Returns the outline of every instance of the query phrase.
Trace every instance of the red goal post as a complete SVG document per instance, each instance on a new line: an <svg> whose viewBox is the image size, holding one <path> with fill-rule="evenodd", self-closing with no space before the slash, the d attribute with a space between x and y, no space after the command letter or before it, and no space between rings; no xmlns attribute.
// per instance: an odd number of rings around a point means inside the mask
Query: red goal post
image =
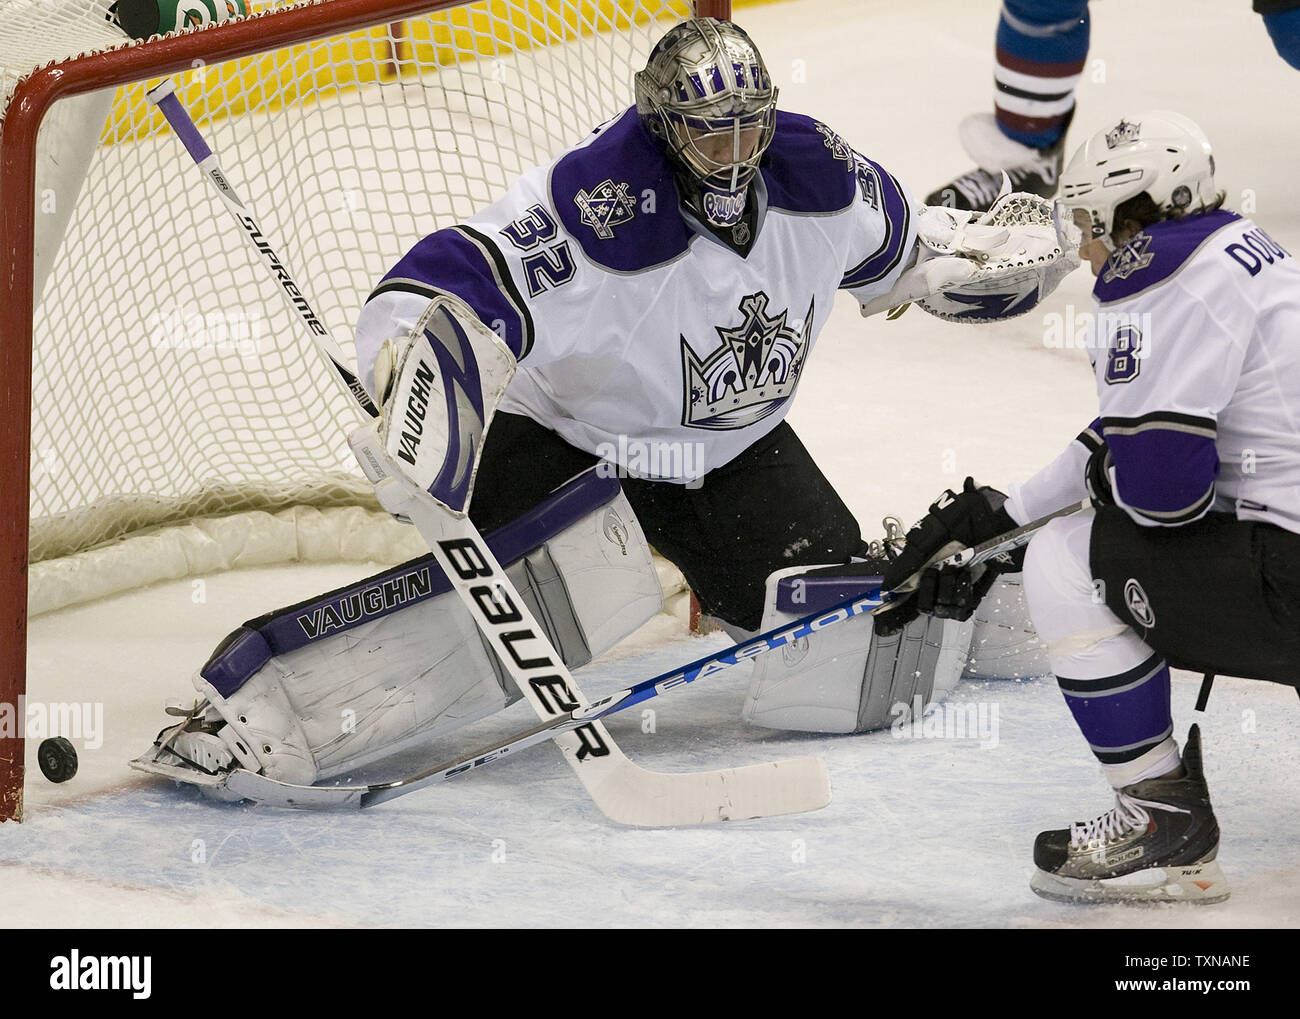
<svg viewBox="0 0 1300 1019"><path fill-rule="evenodd" d="M17 80L0 121L0 232L6 266L0 299L0 406L6 426L0 432L0 603L0 820L22 818L23 799L24 720L17 709L26 690L29 551L37 497L32 486L34 318L39 299L48 312L56 280L34 296L39 132L58 101L335 37L462 7L492 8L496 18L503 8L526 10L543 25L561 5L585 13L626 0L428 0L307 0L217 25L104 48L40 66L25 66L2 51L0 61ZM72 281L80 288L66 297L70 304L103 302L134 269L129 249L107 256L120 275ZM112 194L97 207L131 217L128 199L139 199L140 182L120 178L121 205ZM109 340L99 335L83 335L54 323L57 341L71 349ZM700 15L729 17L730 0L695 0L692 7ZM192 175L174 186L192 204L206 202L197 178ZM683 13L687 5L678 0L636 0L669 15ZM86 497L93 510L123 494L100 487ZM111 541L118 535L110 529L83 538L86 543ZM495 166L486 185L476 179L476 187L500 186L501 169ZM86 400L84 393L69 392L61 397L70 404ZM61 505L49 514L62 524L68 514ZM477 43L469 41L470 51L453 59L472 60ZM600 74L628 70L601 65ZM589 125L573 123L567 127L580 132ZM293 102L277 94L272 103ZM312 272L297 272L311 284ZM323 121L322 132L337 130ZM469 106L457 116L471 116ZM178 428L195 424L182 419ZM630 101L630 80L624 89Z"/></svg>

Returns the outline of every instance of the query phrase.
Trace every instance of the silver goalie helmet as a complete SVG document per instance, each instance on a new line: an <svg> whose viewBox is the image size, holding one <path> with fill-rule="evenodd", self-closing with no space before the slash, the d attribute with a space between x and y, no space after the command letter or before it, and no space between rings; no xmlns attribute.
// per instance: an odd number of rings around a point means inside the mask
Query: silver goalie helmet
<svg viewBox="0 0 1300 1019"><path fill-rule="evenodd" d="M634 78L637 112L648 131L662 141L693 193L686 196L711 225L724 228L736 225L744 215L748 187L774 134L777 94L759 51L744 31L729 21L698 17L676 25L654 46L645 68Z"/></svg>

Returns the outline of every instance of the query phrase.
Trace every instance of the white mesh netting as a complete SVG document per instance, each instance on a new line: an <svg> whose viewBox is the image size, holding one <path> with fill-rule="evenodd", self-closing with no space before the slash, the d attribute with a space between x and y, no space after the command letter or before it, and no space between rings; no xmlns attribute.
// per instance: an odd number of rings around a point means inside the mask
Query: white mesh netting
<svg viewBox="0 0 1300 1019"><path fill-rule="evenodd" d="M398 549L385 556L354 528L383 527L383 514L353 515L302 538L298 525L321 515L287 507L373 506L342 437L354 414L188 158L136 88L62 101L42 129L37 203L38 303L34 335L30 560L49 563L57 593L39 594L42 570L33 569L33 610L184 572L277 557L244 535L225 551L205 548L211 532L235 530L212 522L168 546L154 574L119 544L125 536L144 534L156 546L158 526L243 512L288 531L289 558L308 555L335 530L345 556L394 558L420 551L405 528ZM354 317L381 274L419 237L462 218L498 196L519 172L540 163L631 102L631 76L669 19L687 14L687 4L663 0L493 0L226 65L215 52L186 77L180 94L238 190L250 203L331 330L349 350ZM125 41L106 19L109 0L0 0L0 63L4 63L5 104L18 76L42 63ZM110 576L92 580L75 554L96 547L108 558Z"/></svg>

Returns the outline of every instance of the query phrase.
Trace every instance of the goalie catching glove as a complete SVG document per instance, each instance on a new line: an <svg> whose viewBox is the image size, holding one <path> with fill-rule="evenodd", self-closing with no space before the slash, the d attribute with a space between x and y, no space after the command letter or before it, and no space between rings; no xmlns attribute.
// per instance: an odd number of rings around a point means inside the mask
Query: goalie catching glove
<svg viewBox="0 0 1300 1019"><path fill-rule="evenodd" d="M866 303L862 309L863 316L898 308L897 314L910 303L916 303L929 313L951 321L987 322L1025 314L1056 289L1062 279L1080 265L1078 249L1081 237L1077 227L1060 217L1050 200L1023 193L1010 193L1001 195L986 214L926 205L918 209L918 242L915 263L902 273L890 293Z"/></svg>
<svg viewBox="0 0 1300 1019"><path fill-rule="evenodd" d="M1020 571L1023 561L1024 549L1005 553L979 566L957 569L926 568L950 555L1014 529L1017 525L1005 508L1006 495L994 488L979 486L968 476L960 492L945 491L930 507L926 516L907 532L902 550L894 555L884 574L884 588L900 596L892 607L876 617L877 631L887 634L897 632L922 613L959 620L969 619L1000 573Z"/></svg>

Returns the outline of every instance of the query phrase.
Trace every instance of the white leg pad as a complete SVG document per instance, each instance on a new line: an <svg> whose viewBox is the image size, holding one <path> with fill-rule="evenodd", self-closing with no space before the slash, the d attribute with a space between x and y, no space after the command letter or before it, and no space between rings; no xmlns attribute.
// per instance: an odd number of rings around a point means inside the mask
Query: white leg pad
<svg viewBox="0 0 1300 1019"><path fill-rule="evenodd" d="M428 556L252 622L227 638L194 682L226 724L216 732L241 766L287 783L308 784L345 773L493 714L519 696L454 591L435 593L446 580ZM511 554L507 573L569 667L580 667L638 628L662 608L662 593L646 539L616 480L584 476L566 486L543 507L512 524L511 539L492 542Z"/></svg>
<svg viewBox="0 0 1300 1019"><path fill-rule="evenodd" d="M454 594L448 593L271 658L256 674L226 698L200 674L195 684L228 723L219 733L243 766L282 781L304 785L345 772L404 749L412 740L432 738L502 709L509 701L476 628Z"/></svg>
<svg viewBox="0 0 1300 1019"><path fill-rule="evenodd" d="M884 638L875 634L873 617L862 616L834 625L756 659L742 717L750 723L768 728L831 733L865 732L887 727L900 717L909 717L916 697L925 705L943 700L958 682L969 650L973 624L921 616L899 633ZM783 581L794 580L810 572L807 566L772 573L768 580L762 630L780 626L818 609L816 604L785 605L779 593Z"/></svg>
<svg viewBox="0 0 1300 1019"><path fill-rule="evenodd" d="M1023 574L1016 573L999 576L972 616L974 629L969 656L963 673L969 679L1021 679L1039 677L1050 673L1051 669L1046 642L1040 638L1030 617L1028 604L1024 595Z"/></svg>

